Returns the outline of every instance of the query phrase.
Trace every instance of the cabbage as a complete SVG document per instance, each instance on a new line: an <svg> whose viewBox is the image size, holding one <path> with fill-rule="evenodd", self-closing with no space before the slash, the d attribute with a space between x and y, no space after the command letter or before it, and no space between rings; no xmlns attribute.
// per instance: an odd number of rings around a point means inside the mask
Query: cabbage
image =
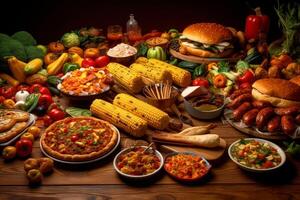
<svg viewBox="0 0 300 200"><path fill-rule="evenodd" d="M65 47L70 48L70 47L79 46L80 44L80 40L79 36L75 33L66 33L62 36L61 41Z"/></svg>

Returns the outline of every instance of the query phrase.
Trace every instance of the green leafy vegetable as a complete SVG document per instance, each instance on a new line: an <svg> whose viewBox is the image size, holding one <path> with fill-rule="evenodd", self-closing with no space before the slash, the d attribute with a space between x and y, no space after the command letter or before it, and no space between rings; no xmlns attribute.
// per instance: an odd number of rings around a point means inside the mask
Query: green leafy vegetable
<svg viewBox="0 0 300 200"><path fill-rule="evenodd" d="M240 60L239 60L236 65L236 69L238 73L242 74L251 67L250 66L248 63L248 62Z"/></svg>
<svg viewBox="0 0 300 200"><path fill-rule="evenodd" d="M27 57L27 61L28 61L32 60L36 58L39 58L43 59L44 57L44 52L40 49L35 46L26 46L25 49Z"/></svg>
<svg viewBox="0 0 300 200"><path fill-rule="evenodd" d="M70 114L69 115L73 117L78 116L90 116L92 115L90 110L86 109L79 108L73 107L69 107L66 109L66 113Z"/></svg>
<svg viewBox="0 0 300 200"><path fill-rule="evenodd" d="M9 37L9 38L6 37L2 35L2 37L0 37L0 59L2 59L7 56L14 56L23 61L27 61L27 57L24 46L23 47L22 43L16 40Z"/></svg>
<svg viewBox="0 0 300 200"><path fill-rule="evenodd" d="M193 78L197 77L198 76L203 76L206 72L206 65L204 64L202 64L198 66L194 69L193 74Z"/></svg>
<svg viewBox="0 0 300 200"><path fill-rule="evenodd" d="M218 63L218 72L229 72L230 71L230 67L228 62L222 61Z"/></svg>
<svg viewBox="0 0 300 200"><path fill-rule="evenodd" d="M148 49L148 48L147 44L143 42L144 43L140 43L137 48L138 48L137 55L137 57L146 56Z"/></svg>
<svg viewBox="0 0 300 200"><path fill-rule="evenodd" d="M295 141L294 141L289 144L288 142L284 142L284 144L287 148L286 147L286 152L290 153L291 155L295 157L299 157L300 155L300 145L295 143Z"/></svg>
<svg viewBox="0 0 300 200"><path fill-rule="evenodd" d="M25 31L20 31L15 33L10 37L20 42L25 46L33 46L37 45L37 42L31 34Z"/></svg>

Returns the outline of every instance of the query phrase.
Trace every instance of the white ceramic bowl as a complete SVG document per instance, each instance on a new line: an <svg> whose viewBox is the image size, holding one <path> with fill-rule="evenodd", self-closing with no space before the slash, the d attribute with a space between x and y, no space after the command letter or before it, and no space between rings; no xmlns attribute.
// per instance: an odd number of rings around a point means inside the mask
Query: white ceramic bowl
<svg viewBox="0 0 300 200"><path fill-rule="evenodd" d="M131 150L131 147L124 149L117 154L114 159L113 164L114 168L117 172L119 174L122 176L132 180L145 180L157 174L161 169L163 167L164 161L162 154L159 151L155 150L155 153L157 157L158 157L160 161L160 165L158 169L157 169L151 173L144 175L132 175L126 174L120 171L117 166L117 162L120 155L126 152ZM146 146L139 146L137 147L141 147L145 149L148 147Z"/></svg>
<svg viewBox="0 0 300 200"><path fill-rule="evenodd" d="M253 140L264 143L267 143L271 146L276 149L281 158L281 160L280 164L274 167L265 169L258 169L249 167L244 165L240 163L236 160L233 158L232 154L232 150L233 146L237 144L237 143L241 141L241 139L238 140L234 142L229 146L228 150L228 154L231 160L235 163L240 167L248 171L255 172L260 172L271 171L279 168L284 164L286 160L286 156L283 150L277 145L267 140L256 138L245 138L242 140Z"/></svg>

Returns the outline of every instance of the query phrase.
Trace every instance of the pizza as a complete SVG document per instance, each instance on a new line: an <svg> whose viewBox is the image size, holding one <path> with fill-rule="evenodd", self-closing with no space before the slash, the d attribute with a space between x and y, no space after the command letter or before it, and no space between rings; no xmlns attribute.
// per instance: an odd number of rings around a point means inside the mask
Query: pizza
<svg viewBox="0 0 300 200"><path fill-rule="evenodd" d="M110 151L116 144L118 139L118 133L116 129L109 123L105 121L97 119L93 117L69 117L54 123L47 128L41 137L41 145L44 151L49 155L55 158L65 161L86 161L95 159L100 157L104 155Z"/></svg>
<svg viewBox="0 0 300 200"><path fill-rule="evenodd" d="M30 117L29 113L22 111L10 109L0 109L0 143L2 143L7 142L15 137L23 131L28 127L28 121Z"/></svg>

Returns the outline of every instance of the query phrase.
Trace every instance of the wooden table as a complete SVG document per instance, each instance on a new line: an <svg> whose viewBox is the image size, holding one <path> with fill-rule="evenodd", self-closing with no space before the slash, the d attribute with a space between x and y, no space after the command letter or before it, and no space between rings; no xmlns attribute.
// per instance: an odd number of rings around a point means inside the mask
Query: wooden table
<svg viewBox="0 0 300 200"><path fill-rule="evenodd" d="M219 163L214 164L211 172L206 179L194 185L184 185L176 182L163 172L160 175L157 179L150 182L136 183L129 182L120 178L113 169L112 161L117 151L114 154L102 161L84 166L66 166L55 162L55 170L53 174L44 178L42 186L36 187L29 187L25 175L23 168L23 160L17 159L11 162L0 161L0 200L11 199L17 200L20 199L29 199L33 200L38 199L86 199L90 200L99 199L149 199L166 200L183 199L187 200L192 199L201 199L205 200L216 199L236 199L240 200L249 199L256 199L289 200L300 199L300 175L299 177L300 162L294 159L288 158L287 162L277 173L263 174L255 174L247 172L237 167L228 157L227 152ZM229 126L218 121L218 127L211 132L219 134L222 137L230 144L237 139L245 136ZM37 140L34 145L33 157L37 157L42 156L39 146L39 142ZM128 136L122 134L123 139Z"/></svg>

